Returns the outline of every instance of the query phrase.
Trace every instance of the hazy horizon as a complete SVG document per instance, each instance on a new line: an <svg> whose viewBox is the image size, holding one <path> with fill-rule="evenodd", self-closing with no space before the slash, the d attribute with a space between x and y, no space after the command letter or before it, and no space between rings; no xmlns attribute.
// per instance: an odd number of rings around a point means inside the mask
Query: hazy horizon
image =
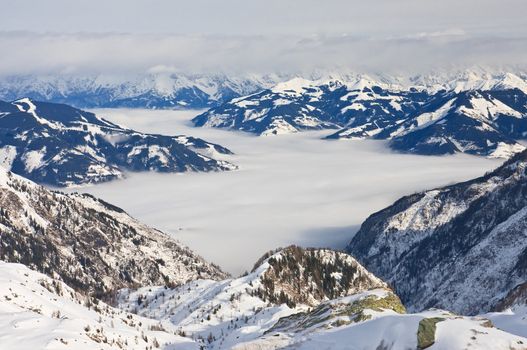
<svg viewBox="0 0 527 350"><path fill-rule="evenodd" d="M0 0L3 10L0 14L0 42L3 52L0 62L0 75L19 74L136 74L158 69L185 72L222 72L255 73L292 72L343 68L361 72L419 72L441 67L485 65L496 66L524 66L527 58L527 26L524 19L527 3L519 0L492 1L488 0L443 1L439 2L411 0L392 1L382 0L371 3L337 0L319 6L319 2L308 0L250 2L238 0L178 2L162 0L152 1L81 1L52 0L39 2L24 0Z"/></svg>

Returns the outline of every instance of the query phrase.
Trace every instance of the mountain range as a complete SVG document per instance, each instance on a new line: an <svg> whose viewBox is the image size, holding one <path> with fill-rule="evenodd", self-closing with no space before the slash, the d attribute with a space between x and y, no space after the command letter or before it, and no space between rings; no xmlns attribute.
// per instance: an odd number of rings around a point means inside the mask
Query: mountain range
<svg viewBox="0 0 527 350"><path fill-rule="evenodd" d="M196 138L184 136L168 136L142 133L108 122L92 113L80 110L67 105L34 101L28 98L11 102L0 102L0 164L5 168L37 182L59 187L101 182L124 177L125 171L142 171L153 170L161 172L211 171L233 170L237 167L227 161L215 159L233 153L224 147Z"/></svg>
<svg viewBox="0 0 527 350"><path fill-rule="evenodd" d="M385 79L342 79L318 80L293 79L220 104L194 119L197 125L237 129L264 135L331 128L326 139L375 138L388 140L391 147L399 151L426 154L466 153L498 157L514 155L497 169L473 180L408 195L366 219L343 251L292 246L265 253L249 272L234 278L169 235L130 217L123 209L87 194L56 192L34 182L62 186L101 182L122 177L125 171L211 171L236 169L227 160L230 150L194 137L144 134L107 121L93 114L67 105L24 98L0 104L0 336L0 347L26 350L95 349L201 349L355 349L387 350L426 349L527 350L527 152L520 142L527 131L527 93L521 76L506 74L481 82L477 77L453 80L422 77L411 80L411 87ZM138 107L154 99L148 96L129 106Z"/></svg>
<svg viewBox="0 0 527 350"><path fill-rule="evenodd" d="M115 108L119 107L136 108L163 109L167 108L176 109L192 109L205 108L220 104L234 98L258 91L272 86L284 78L279 75L251 75L235 77L231 77L224 74L186 74L164 73L150 73L134 76L77 76L73 75L55 76L37 76L33 75L17 76L9 76L0 78L0 100L10 101L28 97L34 100L67 104L80 108Z"/></svg>
<svg viewBox="0 0 527 350"><path fill-rule="evenodd" d="M260 92L234 99L207 111L193 119L194 125L245 131L261 135L285 134L308 130L336 129L325 139L363 139L367 138L388 140L391 148L398 151L425 155L463 153L505 158L526 148L520 142L527 134L527 83L525 79L509 73L496 76L493 80L480 83L476 81L454 84L405 86L364 78L351 82L336 80L324 80L314 81L297 78Z"/></svg>

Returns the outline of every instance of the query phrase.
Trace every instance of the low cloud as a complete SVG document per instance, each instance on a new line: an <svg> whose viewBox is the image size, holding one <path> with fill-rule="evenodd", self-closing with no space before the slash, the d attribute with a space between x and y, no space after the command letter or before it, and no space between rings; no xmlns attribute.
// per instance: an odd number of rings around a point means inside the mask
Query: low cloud
<svg viewBox="0 0 527 350"><path fill-rule="evenodd" d="M320 140L321 136L327 132L308 132L291 135L259 137L224 130L190 127L189 120L198 112L186 111L100 110L98 114L112 121L146 132L172 134L185 134L203 138L227 147L236 153L230 160L240 166L240 170L233 172L171 174L144 173L130 174L129 179L87 187L82 189L123 208L142 221L172 234L204 257L219 264L228 271L237 274L249 269L265 251L293 243L308 246L343 248L366 217L388 205L400 197L417 191L476 177L497 166L502 161L464 155L438 157L398 154L390 152L383 141L360 140L336 142Z"/></svg>
<svg viewBox="0 0 527 350"><path fill-rule="evenodd" d="M471 36L459 28L444 31L422 32L408 35L387 37L370 37L347 35L313 35L303 36L281 35L194 35L124 34L114 33L40 34L29 32L0 32L0 46L2 50L0 57L0 75L37 74L114 74L140 74L150 72L175 72L198 73L214 72L237 73L270 73L281 72L290 73L309 72L319 69L342 69L364 72L419 72L454 66L522 66L527 60L527 37Z"/></svg>

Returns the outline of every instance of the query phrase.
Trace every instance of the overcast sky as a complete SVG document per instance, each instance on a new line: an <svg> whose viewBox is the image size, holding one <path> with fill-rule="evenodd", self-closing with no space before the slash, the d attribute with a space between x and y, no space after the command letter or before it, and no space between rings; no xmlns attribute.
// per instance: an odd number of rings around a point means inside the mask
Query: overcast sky
<svg viewBox="0 0 527 350"><path fill-rule="evenodd" d="M364 1L342 0L327 1L303 0L198 0L186 1L164 0L31 0L0 0L0 43L3 53L0 59L0 74L43 72L141 72L161 67L182 71L225 70L264 72L283 70L346 67L357 70L421 70L448 64L518 65L527 62L527 20L527 0L376 0Z"/></svg>

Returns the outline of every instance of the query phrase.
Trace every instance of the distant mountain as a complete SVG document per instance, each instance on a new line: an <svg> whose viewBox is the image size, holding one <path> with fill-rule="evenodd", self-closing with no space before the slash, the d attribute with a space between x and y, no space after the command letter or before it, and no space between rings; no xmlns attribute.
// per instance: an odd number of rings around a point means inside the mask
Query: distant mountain
<svg viewBox="0 0 527 350"><path fill-rule="evenodd" d="M170 237L133 219L122 210L99 199L86 195L53 192L28 180L0 168L0 259L7 262L20 263L51 276L59 278L73 288L82 293L107 298L117 289L156 284L177 285L200 278L222 279L227 276L216 266L205 261L200 257Z"/></svg>
<svg viewBox="0 0 527 350"><path fill-rule="evenodd" d="M153 73L128 77L94 76L12 76L0 78L0 100L10 101L28 97L34 100L67 104L80 108L111 107L118 107L164 109L168 108L175 109L181 108L190 109L206 108L220 104L233 98L249 94L272 86L283 79L280 75L251 75L236 77L229 77L223 74L186 74Z"/></svg>
<svg viewBox="0 0 527 350"><path fill-rule="evenodd" d="M212 109L194 118L193 122L197 126L218 127L246 131L261 135L292 133L304 130L331 129L339 129L351 123L363 124L374 123L370 120L382 120L389 125L415 111L423 103L430 99L429 93L421 91L391 91L384 87L377 86L375 82L362 79L351 85L338 81L315 82L297 78L287 82L279 84L272 89L233 100L218 107Z"/></svg>
<svg viewBox="0 0 527 350"><path fill-rule="evenodd" d="M359 349L423 349L436 344L439 348L460 349L470 343L473 349L501 349L506 350L527 344L527 339L495 328L490 320L480 317L464 317L440 310L433 310L415 314L407 314L399 299L388 286L365 269L347 254L323 249L303 249L296 247L289 247L263 257L252 272L243 277L216 282L199 280L174 289L162 287L147 287L136 290L122 290L118 299L119 307L125 311L135 312L144 317L154 318L162 322L169 322L187 336L212 349L349 349L351 343ZM523 314L518 314L513 320L519 320Z"/></svg>
<svg viewBox="0 0 527 350"><path fill-rule="evenodd" d="M363 223L359 231L350 242L347 250L371 271L391 284L410 310L420 310L432 307L443 308L465 314L475 314L519 304L525 306L527 285L527 172L527 151L523 151L494 171L474 180L403 197L391 206L372 215Z"/></svg>
<svg viewBox="0 0 527 350"><path fill-rule="evenodd" d="M100 118L93 114L66 105L40 102L26 98L9 103L0 101L0 164L12 171L36 182L56 186L67 186L106 181L123 177L124 171L142 171L153 170L161 172L209 171L233 170L235 166L225 161L213 158L231 153L228 149L197 138L182 136L167 136L141 133L112 123Z"/></svg>
<svg viewBox="0 0 527 350"><path fill-rule="evenodd" d="M325 138L330 139L358 139L369 138L390 140L390 147L398 151L420 154L450 154L459 152L496 157L506 157L525 148L518 141L527 136L527 81L509 73L496 78L485 81L470 80L446 83L442 86L434 84L427 86L406 86L363 78L350 82L337 80L315 81L296 79L277 85L271 89L229 101L202 114L192 120L196 126L214 127L245 131L261 135L292 133L306 130L339 129Z"/></svg>

